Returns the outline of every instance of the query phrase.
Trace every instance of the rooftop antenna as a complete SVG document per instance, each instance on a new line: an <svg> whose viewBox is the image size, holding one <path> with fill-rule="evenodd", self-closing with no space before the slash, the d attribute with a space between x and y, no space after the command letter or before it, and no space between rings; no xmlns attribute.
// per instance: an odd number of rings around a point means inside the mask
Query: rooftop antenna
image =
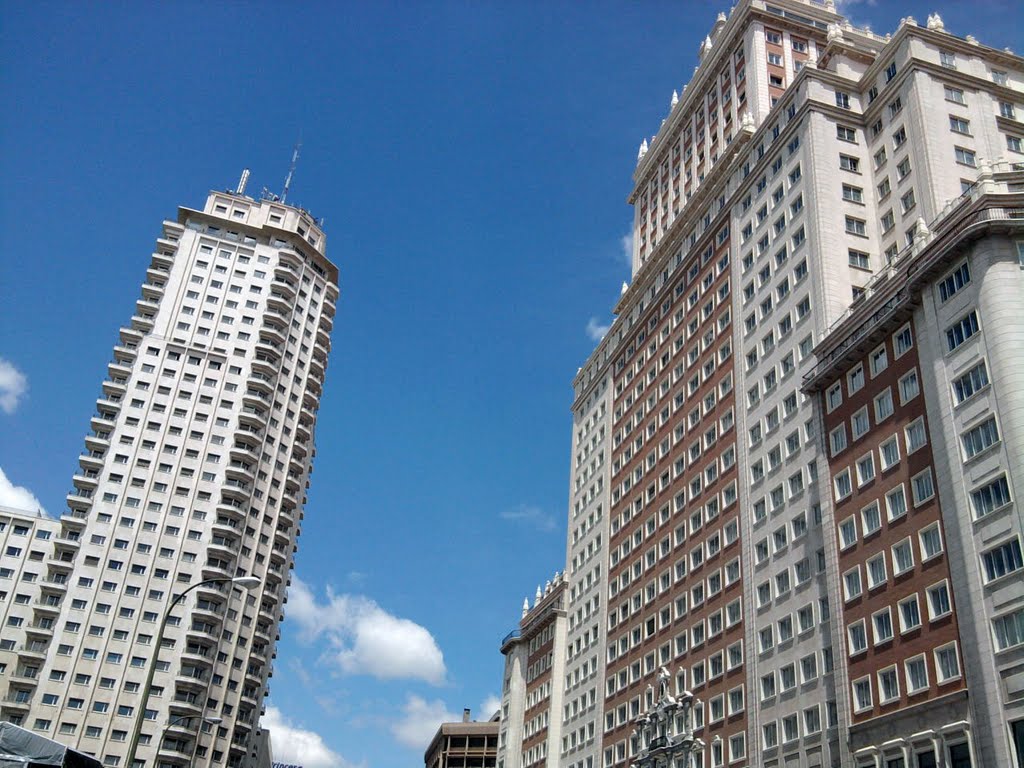
<svg viewBox="0 0 1024 768"><path fill-rule="evenodd" d="M302 144L300 140L295 146L288 174L285 181L283 191L279 201L285 204L299 156Z"/></svg>
<svg viewBox="0 0 1024 768"><path fill-rule="evenodd" d="M246 167L242 172L241 176L236 189L235 194L240 196L244 194L245 190L250 174L250 170Z"/></svg>

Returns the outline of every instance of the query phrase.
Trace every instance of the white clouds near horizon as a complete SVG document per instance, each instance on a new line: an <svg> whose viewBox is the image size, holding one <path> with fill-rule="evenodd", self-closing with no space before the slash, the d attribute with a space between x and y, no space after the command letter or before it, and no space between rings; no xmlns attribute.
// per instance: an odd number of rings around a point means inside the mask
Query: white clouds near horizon
<svg viewBox="0 0 1024 768"><path fill-rule="evenodd" d="M0 470L0 506L12 508L31 513L42 512L42 514L47 515L46 511L37 497L28 488L15 485L7 476L1 467Z"/></svg>
<svg viewBox="0 0 1024 768"><path fill-rule="evenodd" d="M408 694L400 717L390 727L392 733L397 740L406 746L420 750L426 749L441 723L461 721L461 715L448 710L444 702L439 699L428 701L414 694Z"/></svg>
<svg viewBox="0 0 1024 768"><path fill-rule="evenodd" d="M27 392L28 384L26 376L10 362L4 358L0 358L0 410L11 415L16 409L22 396Z"/></svg>
<svg viewBox="0 0 1024 768"><path fill-rule="evenodd" d="M300 765L304 768L349 768L352 764L328 747L321 736L314 731L301 728L285 717L276 706L269 706L260 721L261 727L269 730L272 752L275 762L290 763Z"/></svg>
<svg viewBox="0 0 1024 768"><path fill-rule="evenodd" d="M297 622L307 640L321 639L328 645L321 657L343 674L364 674L380 679L418 679L435 686L444 684L447 672L442 652L431 633L420 624L390 614L371 599L363 595L337 594L328 586L325 601L319 600L310 587L296 577L288 591L289 603L288 619Z"/></svg>

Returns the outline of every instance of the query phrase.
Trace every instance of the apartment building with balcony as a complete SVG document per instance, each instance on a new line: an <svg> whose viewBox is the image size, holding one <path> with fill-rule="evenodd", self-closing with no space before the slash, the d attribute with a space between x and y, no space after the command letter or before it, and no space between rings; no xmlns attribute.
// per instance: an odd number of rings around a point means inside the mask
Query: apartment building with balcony
<svg viewBox="0 0 1024 768"><path fill-rule="evenodd" d="M136 765L241 766L253 749L269 680L315 452L313 442L338 293L336 267L325 257L325 234L306 211L268 199L256 200L238 192L213 192L202 210L180 207L177 218L163 223L131 321L120 332L67 500L68 508L57 521L34 521L35 530L51 533L45 545L26 547L24 566L8 579L5 563L0 589L14 596L2 609L23 620L3 637L36 653L31 680L0 679L0 717L99 757L106 766L124 766L135 718L144 717ZM21 588L28 571L46 601L23 616ZM228 579L254 575L261 585L247 592L232 587ZM174 595L203 582L186 601L167 614ZM144 680L156 665L151 696L143 702ZM165 615L168 627L160 648L153 640Z"/></svg>
<svg viewBox="0 0 1024 768"><path fill-rule="evenodd" d="M937 14L921 24L907 16L890 36L855 28L830 2L745 0L718 18L698 50L699 64L653 138L642 141L634 181L633 278L614 309L617 319L574 380L574 429L567 566L572 586L585 542L602 540L607 552L601 637L603 700L593 707L603 723L586 750L606 768L629 764L636 756L635 719L652 706L654 678L663 665L676 677L674 688L695 693L694 733L705 743L699 766L928 768L933 765L1021 765L1015 698L1020 624L1012 474L1013 399L999 399L991 374L996 366L1014 384L1013 324L991 323L1019 303L1019 276L990 281L993 305L975 310L957 300L925 317L909 316L829 375L845 389L841 406L819 412L818 363L895 264L930 239L929 229L965 191L1023 162L1024 60L948 31ZM967 386L994 393L961 408L925 409L940 356L953 382L980 364L925 345L930 335L975 336L979 327L999 334L1000 345ZM972 502L995 514L972 530L993 529L989 539L952 530L949 518ZM597 462L581 448L598 446L585 431L589 414L602 413L611 444ZM967 482L948 470L949 455L962 456L965 439L980 447ZM999 270L1018 263L1015 249L1001 240ZM592 525L580 525L587 503L602 504ZM580 768L579 759L564 743L560 765ZM840 424L847 430L844 452L832 455ZM949 263L954 283L966 275ZM1010 191L1013 174L996 179Z"/></svg>

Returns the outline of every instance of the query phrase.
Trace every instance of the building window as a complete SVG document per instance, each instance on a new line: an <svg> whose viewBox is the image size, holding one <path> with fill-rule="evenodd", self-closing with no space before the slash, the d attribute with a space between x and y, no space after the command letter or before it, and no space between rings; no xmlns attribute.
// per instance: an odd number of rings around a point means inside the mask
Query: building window
<svg viewBox="0 0 1024 768"><path fill-rule="evenodd" d="M1024 643L1024 608L996 618L992 621L994 638L997 651L1006 650Z"/></svg>
<svg viewBox="0 0 1024 768"><path fill-rule="evenodd" d="M927 444L927 433L924 421L924 417L919 417L905 428L905 438L908 455L915 452Z"/></svg>
<svg viewBox="0 0 1024 768"><path fill-rule="evenodd" d="M1000 438L998 427L994 415L961 435L961 442L963 449L965 461L972 459L999 442Z"/></svg>
<svg viewBox="0 0 1024 768"><path fill-rule="evenodd" d="M934 496L934 486L932 478L931 469L929 468L914 476L911 480L914 506L919 507Z"/></svg>
<svg viewBox="0 0 1024 768"><path fill-rule="evenodd" d="M946 85L944 88L944 96L947 101L961 105L966 105L965 95L963 90L952 86Z"/></svg>
<svg viewBox="0 0 1024 768"><path fill-rule="evenodd" d="M886 496L886 512L890 522L899 518L906 514L906 496L903 491L903 485L901 484L891 490Z"/></svg>
<svg viewBox="0 0 1024 768"><path fill-rule="evenodd" d="M1002 475L994 480L972 491L970 497L975 519L979 519L1008 505L1011 501L1008 481L1006 475Z"/></svg>
<svg viewBox="0 0 1024 768"><path fill-rule="evenodd" d="M871 709L873 705L872 696L871 677L865 677L853 682L852 686L853 690L854 713L859 713Z"/></svg>
<svg viewBox="0 0 1024 768"><path fill-rule="evenodd" d="M919 535L921 542L921 559L923 563L942 554L942 533L939 529L939 524L937 520L927 527L922 529Z"/></svg>
<svg viewBox="0 0 1024 768"><path fill-rule="evenodd" d="M845 227L847 233L862 237L866 237L866 221L849 216L845 216Z"/></svg>
<svg viewBox="0 0 1024 768"><path fill-rule="evenodd" d="M843 154L839 154L839 164L841 169L847 171L855 173L859 173L859 159L853 156Z"/></svg>
<svg viewBox="0 0 1024 768"><path fill-rule="evenodd" d="M976 157L976 153L972 150L960 147L955 147L955 158L957 163L971 167L977 167Z"/></svg>
<svg viewBox="0 0 1024 768"><path fill-rule="evenodd" d="M982 558L983 571L985 582L989 583L1019 570L1024 566L1024 558L1022 554L1019 538L1015 538L983 553Z"/></svg>
<svg viewBox="0 0 1024 768"><path fill-rule="evenodd" d="M960 671L956 644L955 642L937 649L934 651L937 680L939 684L945 683L960 677Z"/></svg>
<svg viewBox="0 0 1024 768"><path fill-rule="evenodd" d="M949 115L949 122L950 130L953 132L965 135L970 135L970 123L967 119L954 115Z"/></svg>
<svg viewBox="0 0 1024 768"><path fill-rule="evenodd" d="M919 394L919 382L916 369L909 372L899 379L899 385L901 400L901 404L905 404L914 398Z"/></svg>

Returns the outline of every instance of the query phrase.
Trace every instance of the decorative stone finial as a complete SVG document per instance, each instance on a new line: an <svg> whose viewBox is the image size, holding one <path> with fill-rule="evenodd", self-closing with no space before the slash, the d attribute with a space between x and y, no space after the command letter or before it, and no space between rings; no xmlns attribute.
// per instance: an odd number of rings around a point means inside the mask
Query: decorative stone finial
<svg viewBox="0 0 1024 768"><path fill-rule="evenodd" d="M638 162L641 160L648 151L649 147L646 139L644 139L639 149L637 158Z"/></svg>
<svg viewBox="0 0 1024 768"><path fill-rule="evenodd" d="M754 130L755 125L752 113L748 109L741 117L740 126L741 130Z"/></svg>
<svg viewBox="0 0 1024 768"><path fill-rule="evenodd" d="M620 292L620 295L624 295L627 292L628 288L628 283L624 281L623 281Z"/></svg>
<svg viewBox="0 0 1024 768"><path fill-rule="evenodd" d="M827 42L838 41L843 41L843 31L841 26L837 24L829 24L827 30Z"/></svg>
<svg viewBox="0 0 1024 768"><path fill-rule="evenodd" d="M979 45L977 38L972 35L966 35L965 38L968 43L975 46Z"/></svg>
<svg viewBox="0 0 1024 768"><path fill-rule="evenodd" d="M541 587L538 585L536 589L535 596L535 604L541 600L542 598L542 594Z"/></svg>
<svg viewBox="0 0 1024 768"><path fill-rule="evenodd" d="M834 13L836 11L835 0L825 0L825 6L826 10Z"/></svg>
<svg viewBox="0 0 1024 768"><path fill-rule="evenodd" d="M679 96L677 91L673 90L671 101L671 106L674 108L677 104L679 100Z"/></svg>
<svg viewBox="0 0 1024 768"><path fill-rule="evenodd" d="M527 598L524 598L522 609L522 616L526 616L529 611L529 602Z"/></svg>
<svg viewBox="0 0 1024 768"><path fill-rule="evenodd" d="M930 231L923 217L919 217L915 223L915 234L919 237L926 237L930 235Z"/></svg>
<svg viewBox="0 0 1024 768"><path fill-rule="evenodd" d="M945 31L944 23L941 17L938 13L928 15L926 27L930 30L941 31Z"/></svg>
<svg viewBox="0 0 1024 768"><path fill-rule="evenodd" d="M727 16L725 12L719 12L717 16L716 23L719 22L723 22L723 23L727 21Z"/></svg>

